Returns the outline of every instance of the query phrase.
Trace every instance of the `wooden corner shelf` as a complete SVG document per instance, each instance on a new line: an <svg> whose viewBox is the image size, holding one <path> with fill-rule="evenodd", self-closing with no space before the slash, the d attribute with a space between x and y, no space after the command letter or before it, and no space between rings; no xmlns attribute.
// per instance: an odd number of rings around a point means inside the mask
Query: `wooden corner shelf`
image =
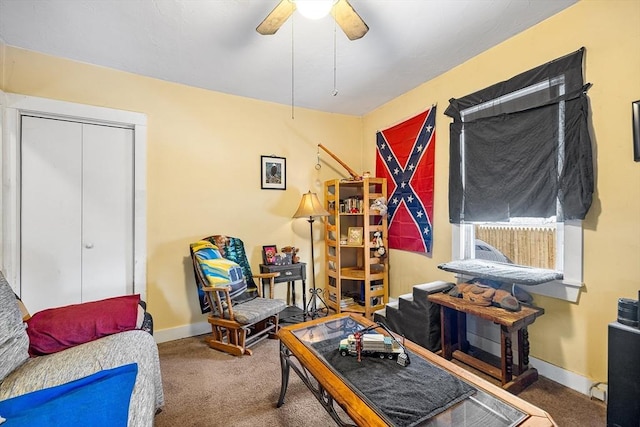
<svg viewBox="0 0 640 427"><path fill-rule="evenodd" d="M383 307L388 301L388 258L375 256L376 248L372 241L374 232L378 231L382 232L382 242L386 249L388 242L388 226L387 217L382 215L376 210L370 208L372 202L379 197L387 198L387 184L385 178L366 178L352 181L332 180L324 183L324 206L330 214L325 223L325 290L327 294L326 302L336 313L345 312L359 313L371 319L375 311ZM342 244L350 226L362 228L363 244Z"/></svg>

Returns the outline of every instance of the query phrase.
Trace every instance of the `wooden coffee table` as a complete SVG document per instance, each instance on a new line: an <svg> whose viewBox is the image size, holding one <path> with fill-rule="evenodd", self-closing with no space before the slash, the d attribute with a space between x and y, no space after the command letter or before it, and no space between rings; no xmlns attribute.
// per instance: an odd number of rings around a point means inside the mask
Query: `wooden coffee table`
<svg viewBox="0 0 640 427"><path fill-rule="evenodd" d="M315 345L319 342L341 338L350 331L357 330L374 324L369 319L353 314L343 313L281 328L278 334L281 343L280 350L282 377L281 390L277 406L284 405L291 368L297 374L332 417L338 425L379 426L394 425L386 414L381 412L372 399L366 397L340 374L316 349ZM452 363L409 341L405 341L404 345L410 353L411 359L420 358L452 375L475 388L474 394L457 403L420 425L426 425L432 421L437 422L437 426L487 426L487 419L495 420L497 426L552 426L557 425L546 412ZM473 412L482 416L480 421L468 415ZM395 380L388 377L379 379L383 382ZM376 332L385 333L381 327ZM343 419L345 413L350 419ZM387 363L396 363L392 359Z"/></svg>

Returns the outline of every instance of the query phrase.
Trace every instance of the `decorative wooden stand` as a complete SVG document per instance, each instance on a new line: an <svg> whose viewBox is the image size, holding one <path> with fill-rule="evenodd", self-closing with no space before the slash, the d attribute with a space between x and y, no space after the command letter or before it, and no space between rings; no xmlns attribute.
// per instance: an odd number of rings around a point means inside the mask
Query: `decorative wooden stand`
<svg viewBox="0 0 640 427"><path fill-rule="evenodd" d="M512 393L517 394L538 379L537 369L529 366L529 344L527 327L534 322L536 318L545 313L543 309L523 306L519 312L513 312L497 307L485 307L474 305L460 298L451 297L447 294L438 293L427 296L429 301L439 304L441 308L442 357L448 360L454 358L497 379L501 380L502 387ZM467 313L490 321L501 326L501 364L499 368L476 358L468 353L470 347L466 337L466 317ZM517 372L514 368L511 334L517 332L517 347L518 357Z"/></svg>

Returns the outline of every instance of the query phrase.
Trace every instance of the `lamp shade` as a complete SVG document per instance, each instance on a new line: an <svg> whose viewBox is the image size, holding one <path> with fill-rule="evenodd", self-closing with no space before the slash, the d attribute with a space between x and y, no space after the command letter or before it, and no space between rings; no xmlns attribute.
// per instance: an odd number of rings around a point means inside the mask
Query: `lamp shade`
<svg viewBox="0 0 640 427"><path fill-rule="evenodd" d="M302 218L322 216L328 216L330 215L322 206L316 194L310 192L303 194L302 199L298 208L296 212L294 213L293 218Z"/></svg>

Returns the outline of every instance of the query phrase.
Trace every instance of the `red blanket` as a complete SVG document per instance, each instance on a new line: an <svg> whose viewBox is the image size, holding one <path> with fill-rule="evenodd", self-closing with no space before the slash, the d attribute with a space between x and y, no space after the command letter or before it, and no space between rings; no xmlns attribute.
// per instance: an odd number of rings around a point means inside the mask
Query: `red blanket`
<svg viewBox="0 0 640 427"><path fill-rule="evenodd" d="M93 302L89 302L44 310L33 315L27 322L27 332L29 336L30 344L29 352L32 356L50 354L115 333L135 329L140 295L137 294L111 298Z"/></svg>

